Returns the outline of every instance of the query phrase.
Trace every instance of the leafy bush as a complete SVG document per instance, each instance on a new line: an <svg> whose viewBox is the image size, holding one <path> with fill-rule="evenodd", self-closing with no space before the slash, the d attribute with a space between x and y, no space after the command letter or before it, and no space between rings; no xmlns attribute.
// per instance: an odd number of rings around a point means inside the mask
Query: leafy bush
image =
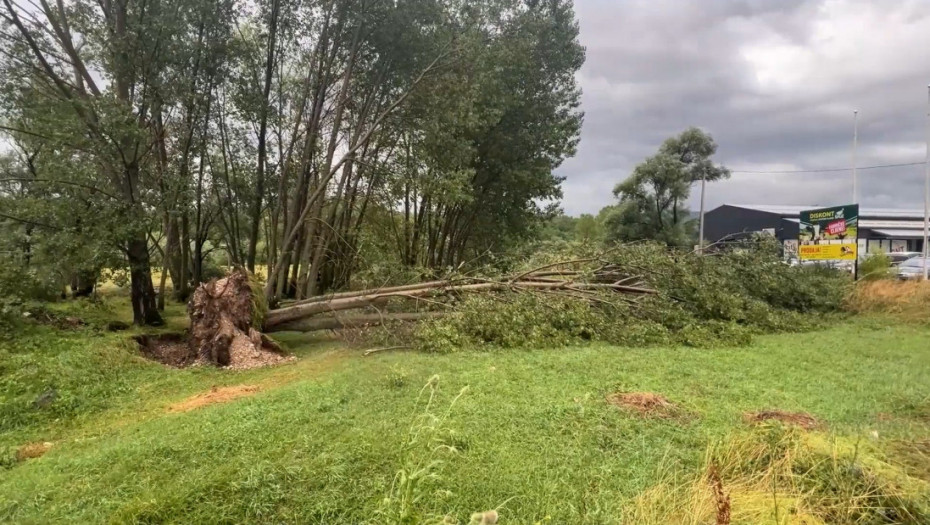
<svg viewBox="0 0 930 525"><path fill-rule="evenodd" d="M863 280L877 280L889 278L893 277L892 268L892 260L883 252L879 252L872 254L860 263L859 268L859 278Z"/></svg>
<svg viewBox="0 0 930 525"><path fill-rule="evenodd" d="M624 273L639 276L644 283L659 291L658 295L641 297L634 301L609 293L580 297L576 295L550 294L518 291L494 295L486 294L466 296L449 315L423 323L414 330L413 336L416 347L433 352L450 352L465 347L520 348L564 346L594 341L630 346L647 346L675 344L697 347L746 345L758 333L810 329L822 321L823 316L840 311L852 283L846 274L827 268L790 266L783 263L774 242L762 238L747 248L699 256L690 252L672 251L663 245L645 243L621 246L602 257L600 263L624 269ZM556 253L536 253L525 267L534 268L551 262L591 257L588 247L572 254L565 245Z"/></svg>
<svg viewBox="0 0 930 525"><path fill-rule="evenodd" d="M22 268L0 264L0 327L9 326L23 313L26 304L33 301L52 301L61 293L60 283L55 276L39 273L34 269Z"/></svg>

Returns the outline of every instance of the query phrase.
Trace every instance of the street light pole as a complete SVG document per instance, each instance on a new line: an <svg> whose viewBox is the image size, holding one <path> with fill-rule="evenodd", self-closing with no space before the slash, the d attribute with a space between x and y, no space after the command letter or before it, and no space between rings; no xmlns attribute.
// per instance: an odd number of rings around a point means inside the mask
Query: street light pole
<svg viewBox="0 0 930 525"><path fill-rule="evenodd" d="M699 231L698 254L703 256L704 223L705 199L706 176L702 169L701 188L700 210L699 215Z"/></svg>
<svg viewBox="0 0 930 525"><path fill-rule="evenodd" d="M930 85L928 85L928 102L927 121L926 126L927 140L925 164L925 182L924 205L924 224L923 247L923 280L928 280L928 259L930 259L930 246L928 242L930 239Z"/></svg>
<svg viewBox="0 0 930 525"><path fill-rule="evenodd" d="M858 187L857 164L858 131L858 110L854 110L854 133L852 153L852 167L853 189L853 203L858 203Z"/></svg>

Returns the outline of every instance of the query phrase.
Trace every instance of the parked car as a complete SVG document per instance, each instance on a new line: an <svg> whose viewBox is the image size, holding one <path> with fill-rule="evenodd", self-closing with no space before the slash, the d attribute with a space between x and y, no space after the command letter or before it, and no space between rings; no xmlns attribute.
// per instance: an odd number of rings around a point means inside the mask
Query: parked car
<svg viewBox="0 0 930 525"><path fill-rule="evenodd" d="M838 270L839 270L851 273L854 271L854 261L842 260L809 260L805 261L801 261L800 266L816 266Z"/></svg>
<svg viewBox="0 0 930 525"><path fill-rule="evenodd" d="M925 260L926 258L918 256L907 260L897 266L897 278L904 280L909 280L920 279L923 277ZM930 261L928 261L928 266L930 266Z"/></svg>
<svg viewBox="0 0 930 525"><path fill-rule="evenodd" d="M893 267L897 267L904 262L915 257L918 257L922 254L919 252L894 252L886 254L889 258Z"/></svg>

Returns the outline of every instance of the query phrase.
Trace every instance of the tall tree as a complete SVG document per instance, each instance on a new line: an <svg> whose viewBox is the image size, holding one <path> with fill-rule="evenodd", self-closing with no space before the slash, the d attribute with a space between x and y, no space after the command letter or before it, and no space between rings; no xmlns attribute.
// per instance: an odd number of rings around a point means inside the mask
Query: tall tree
<svg viewBox="0 0 930 525"><path fill-rule="evenodd" d="M56 118L72 120L78 126L65 126L81 131L71 140L58 141L57 147L70 147L72 141L82 141L95 157L99 167L101 180L119 200L120 222L117 226L121 237L120 245L130 267L131 295L134 321L138 324L161 324L152 280L144 195L144 169L151 147L149 134L151 101L145 91L162 72L163 62L159 53L161 43L172 36L161 24L152 24L151 19L161 20L163 4L159 2L139 3L123 0L97 3L77 2L66 5L60 0L54 6L43 0L33 9L25 9L11 0L3 0L3 17L8 24L3 36L5 41L21 44L8 64L30 82L21 84L18 92L8 93L6 104L30 104L39 101L57 106Z"/></svg>
<svg viewBox="0 0 930 525"><path fill-rule="evenodd" d="M697 128L692 127L664 142L657 153L637 166L631 176L614 187L614 193L620 200L619 205L609 213L605 219L608 241L624 241L644 239L660 240L670 245L687 245L692 239L691 219L685 206L693 183L704 180L709 182L729 177L729 170L723 166L714 164L711 158L716 153L717 145L709 134Z"/></svg>

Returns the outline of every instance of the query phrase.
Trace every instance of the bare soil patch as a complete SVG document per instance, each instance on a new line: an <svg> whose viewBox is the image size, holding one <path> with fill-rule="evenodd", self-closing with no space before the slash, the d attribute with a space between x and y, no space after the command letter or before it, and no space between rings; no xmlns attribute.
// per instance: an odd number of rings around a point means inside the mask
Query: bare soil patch
<svg viewBox="0 0 930 525"><path fill-rule="evenodd" d="M139 345L141 351L146 358L177 368L182 368L193 365L197 360L197 354L189 345L185 334L163 334L159 335L141 335L133 338Z"/></svg>
<svg viewBox="0 0 930 525"><path fill-rule="evenodd" d="M24 445L17 450L16 457L18 461L24 461L28 459L38 458L45 454L54 444L50 442L37 442Z"/></svg>
<svg viewBox="0 0 930 525"><path fill-rule="evenodd" d="M761 411L744 414L744 418L748 423L757 424L767 421L778 421L790 425L794 425L806 430L812 430L821 427L822 423L810 414L802 412L788 412L780 410L764 410Z"/></svg>
<svg viewBox="0 0 930 525"><path fill-rule="evenodd" d="M260 390L259 385L238 385L229 387L218 387L214 386L210 391L193 396L181 402L168 406L168 412L185 412L209 405L226 402L252 395Z"/></svg>
<svg viewBox="0 0 930 525"><path fill-rule="evenodd" d="M175 368L182 368L197 365L215 364L194 346L187 334L176 334L141 335L134 338L144 356L150 359ZM256 368L293 360L293 356L285 355L278 346L270 347L266 345L257 346L247 339L235 338L229 346L228 360L225 368L238 370Z"/></svg>
<svg viewBox="0 0 930 525"><path fill-rule="evenodd" d="M649 392L625 392L621 393L614 393L607 396L607 402L626 410L636 412L645 417L673 418L683 414L679 407L661 395Z"/></svg>

